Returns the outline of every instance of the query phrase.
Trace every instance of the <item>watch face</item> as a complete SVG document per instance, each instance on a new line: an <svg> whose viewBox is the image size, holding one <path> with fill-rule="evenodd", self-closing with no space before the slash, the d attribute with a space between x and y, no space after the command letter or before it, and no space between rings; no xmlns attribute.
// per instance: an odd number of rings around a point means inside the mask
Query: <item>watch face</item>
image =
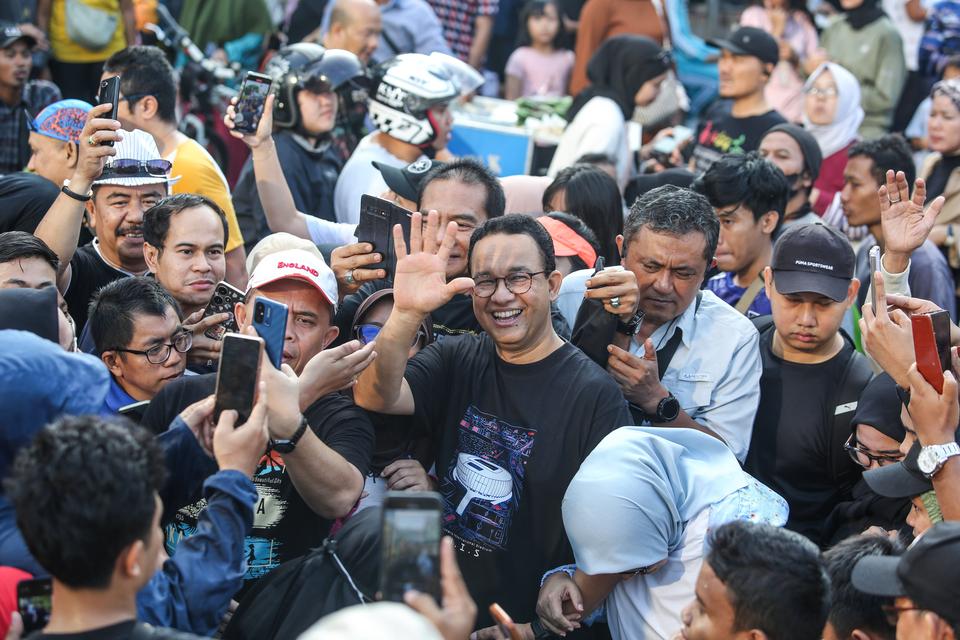
<svg viewBox="0 0 960 640"><path fill-rule="evenodd" d="M923 447L918 455L917 462L920 471L925 474L932 474L936 469L939 462L939 457L935 451L929 447Z"/></svg>
<svg viewBox="0 0 960 640"><path fill-rule="evenodd" d="M665 421L671 422L678 417L680 410L680 404L677 398L671 395L661 401L658 412Z"/></svg>

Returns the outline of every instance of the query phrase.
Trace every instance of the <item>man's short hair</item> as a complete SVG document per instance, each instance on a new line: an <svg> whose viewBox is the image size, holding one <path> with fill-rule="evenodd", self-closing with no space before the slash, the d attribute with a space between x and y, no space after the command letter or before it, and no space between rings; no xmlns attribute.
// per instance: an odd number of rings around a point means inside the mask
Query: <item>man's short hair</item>
<svg viewBox="0 0 960 640"><path fill-rule="evenodd" d="M816 546L799 534L772 526L741 521L735 521L717 528L710 537L711 548L705 560L726 589L726 593L734 611L734 631L761 630L769 638L780 640L808 640L820 638L829 612L829 582Z"/></svg>
<svg viewBox="0 0 960 640"><path fill-rule="evenodd" d="M178 75L169 62L161 49L153 46L137 46L125 48L113 54L104 65L104 72L121 74L121 92L124 98L138 99L147 96L153 96L158 102L157 116L165 122L174 123L177 119L176 111L177 101ZM132 108L136 100L132 100L128 107Z"/></svg>
<svg viewBox="0 0 960 640"><path fill-rule="evenodd" d="M779 168L756 152L751 152L746 154L727 154L712 164L706 172L693 182L691 189L705 196L715 210L727 210L743 205L751 211L755 221L759 221L767 212L774 211L780 215L775 230L781 225L784 218L790 190L789 184Z"/></svg>
<svg viewBox="0 0 960 640"><path fill-rule="evenodd" d="M654 232L680 236L696 232L705 235L706 243L703 256L707 263L711 262L715 254L719 236L719 220L706 197L689 189L667 184L651 190L638 199L632 206L624 225L623 253L625 254L633 238L645 227Z"/></svg>
<svg viewBox="0 0 960 640"><path fill-rule="evenodd" d="M169 229L172 216L190 208L207 206L214 211L222 223L224 234L224 243L226 247L229 232L225 213L218 204L206 196L190 193L184 193L165 197L144 213L142 226L144 241L162 251Z"/></svg>
<svg viewBox="0 0 960 640"><path fill-rule="evenodd" d="M56 254L44 241L32 234L21 231L10 231L0 233L0 264L26 258L41 258L53 268L55 272L59 270L60 261Z"/></svg>
<svg viewBox="0 0 960 640"><path fill-rule="evenodd" d="M88 321L91 336L98 356L107 351L126 348L131 344L135 331L135 316L140 315L163 317L172 308L177 317L181 316L180 308L176 300L154 278L140 276L119 279L106 285L95 294L89 306Z"/></svg>
<svg viewBox="0 0 960 640"><path fill-rule="evenodd" d="M831 604L829 620L839 638L849 638L856 628L887 640L894 640L896 635L895 628L889 625L881 606L887 604L889 599L864 593L853 586L851 576L855 565L862 557L873 556L898 556L901 550L900 545L886 536L874 535L859 535L844 540L825 552L823 557L831 583Z"/></svg>
<svg viewBox="0 0 960 640"><path fill-rule="evenodd" d="M531 216L524 214L509 214L489 220L475 230L471 236L468 254L468 265L472 261L472 257L476 244L485 237L496 234L513 235L526 235L532 238L537 245L544 264L544 269L548 276L556 269L556 260L554 252L552 239L546 229Z"/></svg>
<svg viewBox="0 0 960 640"><path fill-rule="evenodd" d="M505 196L501 183L492 172L483 165L475 160L468 158L462 158L436 167L429 171L420 183L417 204L419 210L425 190L430 183L441 180L455 180L468 185L480 185L485 189L486 195L484 207L488 219L503 216L505 211Z"/></svg>
<svg viewBox="0 0 960 640"><path fill-rule="evenodd" d="M887 134L875 139L860 141L851 147L848 154L848 160L857 157L866 157L872 160L873 164L871 172L878 185L886 184L886 174L887 170L903 171L911 190L916 176L916 170L910 146L904 138L898 134Z"/></svg>
<svg viewBox="0 0 960 640"><path fill-rule="evenodd" d="M103 589L109 587L119 553L137 540L145 540L151 535L156 506L155 495L162 488L165 476L164 456L151 434L144 429L121 419L106 420L95 416L61 418L39 432L33 442L18 455L11 477L5 482L5 492L15 506L18 526L32 555L55 578L71 588Z"/></svg>

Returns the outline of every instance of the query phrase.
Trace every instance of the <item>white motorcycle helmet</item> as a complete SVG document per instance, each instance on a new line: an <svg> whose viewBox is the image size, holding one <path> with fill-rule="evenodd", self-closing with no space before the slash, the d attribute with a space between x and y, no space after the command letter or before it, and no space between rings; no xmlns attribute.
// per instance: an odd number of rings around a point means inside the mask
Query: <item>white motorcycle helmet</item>
<svg viewBox="0 0 960 640"><path fill-rule="evenodd" d="M437 137L437 128L429 111L432 106L448 103L461 94L460 85L455 76L445 65L438 63L436 59L424 54L402 54L379 65L375 71L376 87L370 96L369 113L379 130L396 139L424 148L429 147Z"/></svg>

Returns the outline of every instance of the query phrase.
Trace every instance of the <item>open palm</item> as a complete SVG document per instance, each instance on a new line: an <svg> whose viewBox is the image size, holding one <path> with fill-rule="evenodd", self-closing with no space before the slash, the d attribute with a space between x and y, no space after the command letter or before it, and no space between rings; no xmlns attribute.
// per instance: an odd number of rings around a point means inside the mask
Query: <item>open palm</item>
<svg viewBox="0 0 960 640"><path fill-rule="evenodd" d="M944 197L935 198L926 209L922 208L926 199L926 186L923 179L917 179L914 184L914 192L911 199L905 174L901 171L895 174L892 170L886 172L886 184L881 186L878 191L885 250L909 254L921 246L928 236L944 203Z"/></svg>
<svg viewBox="0 0 960 640"><path fill-rule="evenodd" d="M458 293L465 293L473 287L473 280L465 277L457 278L448 283L445 276L446 266L451 250L455 243L457 227L453 221L449 224L439 245L437 241L439 218L436 212L431 211L427 217L427 224L422 226L422 213L413 213L411 219L410 247L408 251L400 226L395 226L393 232L397 258L393 292L396 309L422 314L429 314L449 301Z"/></svg>

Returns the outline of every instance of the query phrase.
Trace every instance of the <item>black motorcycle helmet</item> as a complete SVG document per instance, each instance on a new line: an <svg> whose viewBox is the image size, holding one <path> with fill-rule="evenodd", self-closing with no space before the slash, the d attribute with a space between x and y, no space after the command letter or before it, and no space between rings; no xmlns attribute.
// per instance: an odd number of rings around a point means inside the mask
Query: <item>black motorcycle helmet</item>
<svg viewBox="0 0 960 640"><path fill-rule="evenodd" d="M328 91L338 92L346 88L355 89L367 86L365 67L354 54L344 50L326 48L315 43L297 43L283 48L269 60L264 72L273 77L277 96L274 108L274 126L284 129L298 129L302 123L296 96L300 90L322 93Z"/></svg>

